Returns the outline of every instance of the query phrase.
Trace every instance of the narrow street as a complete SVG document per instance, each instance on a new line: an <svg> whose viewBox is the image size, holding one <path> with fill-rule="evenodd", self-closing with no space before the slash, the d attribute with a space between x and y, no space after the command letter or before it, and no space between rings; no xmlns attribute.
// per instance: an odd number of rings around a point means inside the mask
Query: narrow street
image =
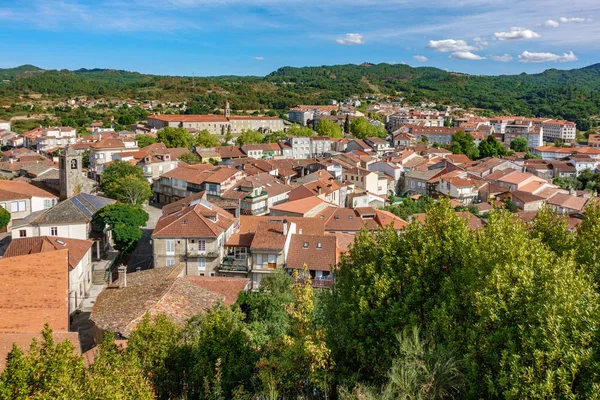
<svg viewBox="0 0 600 400"><path fill-rule="evenodd" d="M155 204L150 204L146 210L149 215L149 219L146 225L143 229L142 237L134 251L131 254L128 265L128 272L135 272L138 268L141 270L152 268L153 264L153 255L151 241L151 236L158 220L162 214L161 205Z"/></svg>

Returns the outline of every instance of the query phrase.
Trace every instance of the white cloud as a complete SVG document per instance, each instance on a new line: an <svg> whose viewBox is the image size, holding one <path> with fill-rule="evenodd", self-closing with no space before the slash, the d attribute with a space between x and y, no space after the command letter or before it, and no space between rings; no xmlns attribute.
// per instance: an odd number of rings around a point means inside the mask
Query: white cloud
<svg viewBox="0 0 600 400"><path fill-rule="evenodd" d="M590 19L578 17L566 18L567 17L562 17L558 20L562 23L582 23L589 22L592 20Z"/></svg>
<svg viewBox="0 0 600 400"><path fill-rule="evenodd" d="M477 48L473 46L468 45L464 40L445 39L443 40L437 40L439 41L430 40L426 47L440 52L468 52L472 50L477 50Z"/></svg>
<svg viewBox="0 0 600 400"><path fill-rule="evenodd" d="M488 45L487 39L482 37L475 37L473 40L473 42L477 44L479 47L479 49L481 49L486 46Z"/></svg>
<svg viewBox="0 0 600 400"><path fill-rule="evenodd" d="M468 51L464 51L466 52L454 52L447 58L458 60L482 60L486 58Z"/></svg>
<svg viewBox="0 0 600 400"><path fill-rule="evenodd" d="M363 35L356 33L348 33L344 36L346 37L336 39L337 44L347 45L364 44L363 37Z"/></svg>
<svg viewBox="0 0 600 400"><path fill-rule="evenodd" d="M537 33L529 29L518 27L511 27L510 32L498 32L494 33L494 38L498 40L525 40L538 38L542 36Z"/></svg>
<svg viewBox="0 0 600 400"><path fill-rule="evenodd" d="M264 57L260 56L254 57L254 59L258 61L263 61L264 59Z"/></svg>
<svg viewBox="0 0 600 400"><path fill-rule="evenodd" d="M491 59L495 61L502 62L509 62L513 60L513 58L512 56L508 54L505 54L501 56L497 56L495 55L491 56Z"/></svg>
<svg viewBox="0 0 600 400"><path fill-rule="evenodd" d="M560 24L556 21L550 19L544 22L544 26L549 27L556 28L560 26Z"/></svg>
<svg viewBox="0 0 600 400"><path fill-rule="evenodd" d="M550 53L541 52L539 53L524 51L518 58L519 62L528 63L553 62L571 62L579 60L574 53L570 51L561 55Z"/></svg>
<svg viewBox="0 0 600 400"><path fill-rule="evenodd" d="M416 55L412 58L415 60L419 62L424 62L428 61L428 58L424 56L420 55Z"/></svg>

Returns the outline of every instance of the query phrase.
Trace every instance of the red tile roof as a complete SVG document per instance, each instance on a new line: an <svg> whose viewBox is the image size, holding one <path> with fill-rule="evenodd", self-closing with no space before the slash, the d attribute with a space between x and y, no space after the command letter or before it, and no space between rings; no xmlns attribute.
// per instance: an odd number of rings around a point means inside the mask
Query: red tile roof
<svg viewBox="0 0 600 400"><path fill-rule="evenodd" d="M0 180L0 200L9 200L30 198L34 197L51 198L57 198L57 196L53 194L28 183L16 181Z"/></svg>
<svg viewBox="0 0 600 400"><path fill-rule="evenodd" d="M0 258L0 332L40 332L45 324L49 323L52 329L56 331L68 331L69 325L68 284L68 250L61 250L42 254L35 254L13 257Z"/></svg>
<svg viewBox="0 0 600 400"><path fill-rule="evenodd" d="M13 257L39 253L52 252L66 249L69 253L68 259L70 268L74 269L90 249L93 244L91 240L85 240L57 237L41 236L39 237L17 238L12 240L9 245L5 250L4 257Z"/></svg>
<svg viewBox="0 0 600 400"><path fill-rule="evenodd" d="M286 268L301 269L306 264L309 270L331 271L337 263L337 256L336 237L329 235L293 235L290 242L286 263Z"/></svg>

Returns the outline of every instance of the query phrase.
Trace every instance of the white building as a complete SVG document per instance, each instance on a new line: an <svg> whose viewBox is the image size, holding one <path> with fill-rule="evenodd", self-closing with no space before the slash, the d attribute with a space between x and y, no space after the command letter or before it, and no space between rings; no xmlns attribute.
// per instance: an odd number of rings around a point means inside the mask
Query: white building
<svg viewBox="0 0 600 400"><path fill-rule="evenodd" d="M570 143L575 142L576 136L576 125L574 122L564 121L549 120L542 123L544 140L549 141L553 141L556 139L560 139L564 141Z"/></svg>
<svg viewBox="0 0 600 400"><path fill-rule="evenodd" d="M37 141L37 150L41 153L50 153L58 148L64 147L68 144L72 144L76 143L76 138L77 136L75 128L69 127L53 127L43 129L41 135Z"/></svg>

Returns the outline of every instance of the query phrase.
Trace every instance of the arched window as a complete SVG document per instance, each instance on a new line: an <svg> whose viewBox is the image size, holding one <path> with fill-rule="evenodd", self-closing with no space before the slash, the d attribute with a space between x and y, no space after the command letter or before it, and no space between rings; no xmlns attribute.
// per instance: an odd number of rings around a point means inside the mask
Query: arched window
<svg viewBox="0 0 600 400"><path fill-rule="evenodd" d="M71 163L71 169L76 169L78 168L77 164L77 160L76 159L72 159L70 163Z"/></svg>

